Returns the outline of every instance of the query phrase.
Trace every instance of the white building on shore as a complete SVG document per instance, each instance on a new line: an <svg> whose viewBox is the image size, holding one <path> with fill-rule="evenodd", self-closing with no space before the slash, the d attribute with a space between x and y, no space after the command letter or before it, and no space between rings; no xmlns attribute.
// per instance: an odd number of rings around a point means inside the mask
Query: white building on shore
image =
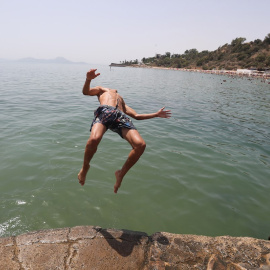
<svg viewBox="0 0 270 270"><path fill-rule="evenodd" d="M250 76L254 71L255 70L243 69L237 69L236 73L240 75L242 74L243 75L249 75Z"/></svg>

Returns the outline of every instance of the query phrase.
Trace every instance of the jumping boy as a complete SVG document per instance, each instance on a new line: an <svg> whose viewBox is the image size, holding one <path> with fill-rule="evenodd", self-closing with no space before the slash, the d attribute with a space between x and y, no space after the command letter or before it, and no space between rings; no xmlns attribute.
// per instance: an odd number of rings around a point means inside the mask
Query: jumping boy
<svg viewBox="0 0 270 270"><path fill-rule="evenodd" d="M99 86L92 88L90 86L91 81L101 74L99 73L96 74L96 69L92 69L86 73L86 80L82 91L84 95L97 96L100 103L100 105L94 113L95 116L90 129L91 133L86 145L83 165L78 175L79 183L84 186L87 173L90 167L90 162L95 153L100 142L105 132L109 129L119 134L123 138L129 142L132 148L125 163L124 164L121 169L115 172L116 182L114 186L114 191L116 194L120 186L125 175L138 160L145 150L146 145L144 141L128 116L129 116L137 120L143 120L157 117L168 118L172 115L169 110L164 110L164 107L154 113L146 114L139 114L133 109L126 105L122 97L118 94L117 90L106 88Z"/></svg>

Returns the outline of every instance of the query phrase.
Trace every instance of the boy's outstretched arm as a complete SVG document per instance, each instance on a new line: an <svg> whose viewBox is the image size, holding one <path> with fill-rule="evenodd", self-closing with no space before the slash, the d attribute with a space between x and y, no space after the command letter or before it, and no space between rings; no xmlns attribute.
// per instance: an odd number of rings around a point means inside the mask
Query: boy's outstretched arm
<svg viewBox="0 0 270 270"><path fill-rule="evenodd" d="M92 80L96 78L96 77L100 75L100 73L95 73L97 69L92 69L88 71L86 75L86 79L82 92L85 95L92 95L90 96L97 95L100 91L100 87L98 87L90 88L91 79Z"/></svg>
<svg viewBox="0 0 270 270"><path fill-rule="evenodd" d="M144 120L153 118L157 117L164 118L170 118L171 116L171 111L169 110L165 110L164 111L165 107L161 108L161 109L154 113L146 114L139 114L133 109L126 105L125 106L125 113L131 117L137 120Z"/></svg>

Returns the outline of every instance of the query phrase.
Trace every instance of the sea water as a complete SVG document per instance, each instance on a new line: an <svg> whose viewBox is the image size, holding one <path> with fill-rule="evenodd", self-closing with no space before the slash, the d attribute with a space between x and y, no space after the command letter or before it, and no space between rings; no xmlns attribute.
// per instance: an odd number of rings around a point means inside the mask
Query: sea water
<svg viewBox="0 0 270 270"><path fill-rule="evenodd" d="M270 85L258 79L238 78L171 70L124 68L104 66L18 63L0 63L0 70L0 211L0 236L17 235L28 231L82 225L96 225L105 228L127 229L152 233L160 231L182 234L247 236L266 239L270 233ZM129 144L115 133L109 131L105 134L96 154L92 160L85 186L78 185L77 175L82 165L85 145L88 138L94 110L99 106L97 98L81 95L87 69L96 67L101 74L91 84L117 89L127 104L139 113L152 113L164 106L173 113L170 119L157 118L143 121L133 121L147 145L145 152L139 161L127 174L118 193L114 195L113 188L115 181L114 172L122 167L130 150Z"/></svg>

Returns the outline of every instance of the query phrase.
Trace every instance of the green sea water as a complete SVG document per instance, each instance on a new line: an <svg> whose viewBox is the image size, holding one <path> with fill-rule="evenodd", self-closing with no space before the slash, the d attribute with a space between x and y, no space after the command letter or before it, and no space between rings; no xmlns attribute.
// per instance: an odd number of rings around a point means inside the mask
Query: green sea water
<svg viewBox="0 0 270 270"><path fill-rule="evenodd" d="M162 231L182 234L247 236L265 239L270 235L270 88L270 84L257 79L253 80L171 70L123 68L110 68L105 66L15 63L0 63L0 237L36 230L83 225L96 225L106 228L127 229L152 233ZM155 119L133 122L146 142L147 146L145 152L139 161L126 176L118 194L113 194L114 172L122 166L130 150L128 143L110 130L106 133L91 163L85 186L81 187L76 178L82 164L85 144L88 138L94 110L99 106L96 97L83 96L81 92L87 70L95 66L101 74L92 84L117 89L128 105L140 113L154 112L164 106L172 111L172 119Z"/></svg>

